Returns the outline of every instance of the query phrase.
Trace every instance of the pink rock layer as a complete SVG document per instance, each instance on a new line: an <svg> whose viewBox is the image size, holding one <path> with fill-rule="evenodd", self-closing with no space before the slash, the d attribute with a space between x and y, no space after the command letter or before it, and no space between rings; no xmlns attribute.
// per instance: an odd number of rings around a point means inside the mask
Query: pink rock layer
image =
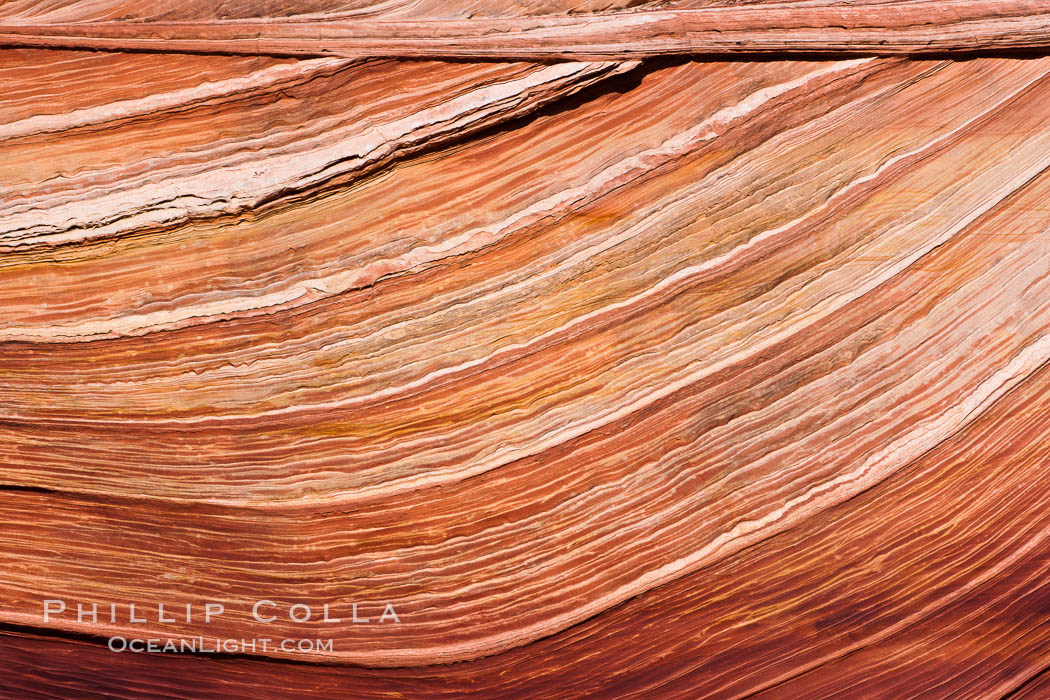
<svg viewBox="0 0 1050 700"><path fill-rule="evenodd" d="M172 38L172 54L4 48L0 56L0 452L0 694L4 697L787 697L1043 697L1050 665L1050 499L1046 487L1050 432L1050 57L855 57L730 61L674 59L532 62L304 58L189 54ZM765 17L774 37L778 17L852 16L890 33L915 25L916 3L727 7L725 17ZM110 651L113 637L168 640L327 639L330 647L161 654ZM586 31L632 16L643 29L659 12L622 9L588 18L553 12L536 25ZM949 15L1024 3L926 2L928 37L951 36ZM241 31L247 24L195 19L178 31ZM148 23L108 24L123 49ZM512 57L519 46L498 31L485 39ZM1036 7L1015 26L1043 26ZM665 41L693 37L680 24Z"/></svg>
<svg viewBox="0 0 1050 700"><path fill-rule="evenodd" d="M890 55L1050 48L1050 8L1041 0L904 0L900 2L869 1L856 3L774 3L726 7L685 5L674 9L627 10L579 15L527 13L523 16L458 17L459 13L436 7L421 18L400 18L398 13L360 16L318 13L304 17L256 17L245 19L193 19L177 22L76 21L0 23L0 46L319 56L531 60L600 60L688 54L737 56L753 54L841 54Z"/></svg>

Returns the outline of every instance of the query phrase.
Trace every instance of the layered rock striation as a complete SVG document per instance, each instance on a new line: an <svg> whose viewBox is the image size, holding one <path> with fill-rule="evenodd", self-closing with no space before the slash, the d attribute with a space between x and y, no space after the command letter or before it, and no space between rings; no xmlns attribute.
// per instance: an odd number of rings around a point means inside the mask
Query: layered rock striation
<svg viewBox="0 0 1050 700"><path fill-rule="evenodd" d="M1050 656L1050 512L1047 493L1050 369L1050 18L1043 3L1010 1L700 3L113 2L7 2L0 12L0 478L0 692L6 697L928 697L1044 696ZM197 643L190 653L114 651L113 638ZM327 640L323 646L223 649L223 639Z"/></svg>

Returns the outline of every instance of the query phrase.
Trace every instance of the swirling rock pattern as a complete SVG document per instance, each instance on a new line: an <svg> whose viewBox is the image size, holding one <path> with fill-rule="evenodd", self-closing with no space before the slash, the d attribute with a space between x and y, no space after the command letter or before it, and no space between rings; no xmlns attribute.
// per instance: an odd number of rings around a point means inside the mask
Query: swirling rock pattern
<svg viewBox="0 0 1050 700"><path fill-rule="evenodd" d="M5 697L488 697L1048 697L1050 685L1050 494L1050 207L1050 19L1044 3L1007 0L903 2L269 2L18 2L0 4L0 11L0 567L0 692ZM330 648L164 653L113 652L113 637L214 642L262 637L328 639ZM260 625L252 606L262 599L275 618ZM62 600L65 610L44 616L45 600Z"/></svg>

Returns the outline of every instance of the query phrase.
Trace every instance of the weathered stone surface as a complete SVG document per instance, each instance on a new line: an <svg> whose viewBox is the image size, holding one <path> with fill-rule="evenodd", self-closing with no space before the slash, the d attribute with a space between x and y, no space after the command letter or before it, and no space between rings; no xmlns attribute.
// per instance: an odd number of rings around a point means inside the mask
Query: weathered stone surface
<svg viewBox="0 0 1050 700"><path fill-rule="evenodd" d="M1050 48L1050 8L1041 0L933 0L889 2L870 0L865 2L763 3L726 6L717 3L686 2L672 9L622 9L617 11L575 14L581 7L570 2L552 4L551 13L509 13L502 3L481 14L458 4L416 6L407 14L377 5L375 12L317 13L294 17L268 16L229 19L195 18L172 23L164 13L155 21L69 21L60 14L0 24L0 45L59 48L209 52L319 56L544 60L563 58L582 60L635 58L673 54L735 55L803 53L884 55Z"/></svg>
<svg viewBox="0 0 1050 700"><path fill-rule="evenodd" d="M1048 664L1050 388L1050 58L1039 52L1048 31L1042 2L933 2L917 3L660 4L470 3L5 3L3 32L67 49L0 48L0 55L0 544L0 692L6 697L846 697L1044 696ZM112 637L170 640L328 639L332 648L182 654L116 653L106 647ZM236 45L251 20L265 35L381 31L412 51L360 48L311 57L327 39ZM924 49L1028 48L1026 55L854 56L776 55L798 47L852 52L872 26L890 52ZM702 17L735 18L747 37L726 51L775 52L769 61L650 56L710 49ZM787 47L794 30L835 16L849 23ZM484 51L460 51L442 28L476 31ZM421 42L395 17L431 17L432 37ZM964 40L954 18L976 16L991 33ZM555 38L518 43L497 22ZM250 56L209 54L204 34ZM262 599L277 618L260 624L251 608ZM495 61L394 60L428 54ZM66 610L43 619L43 600L63 600ZM311 609L310 622L289 619L294 604ZM97 617L77 615L76 603L100 605ZM326 603L340 622L318 620ZM225 607L206 622L206 603Z"/></svg>

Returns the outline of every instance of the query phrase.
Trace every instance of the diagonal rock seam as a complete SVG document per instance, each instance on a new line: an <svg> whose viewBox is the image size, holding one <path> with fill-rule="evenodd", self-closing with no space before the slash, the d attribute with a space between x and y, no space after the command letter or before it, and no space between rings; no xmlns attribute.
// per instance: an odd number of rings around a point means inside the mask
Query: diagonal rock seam
<svg viewBox="0 0 1050 700"><path fill-rule="evenodd" d="M363 57L541 60L612 60L671 54L734 57L823 53L877 55L911 55L998 50L1045 50L1050 48L1050 8L1037 0L914 0L898 3L801 6L786 5L717 7L686 10L621 11L577 16L543 16L523 18L325 21L306 22L284 19L238 20L183 22L90 22L67 24L0 23L0 46L108 50Z"/></svg>

